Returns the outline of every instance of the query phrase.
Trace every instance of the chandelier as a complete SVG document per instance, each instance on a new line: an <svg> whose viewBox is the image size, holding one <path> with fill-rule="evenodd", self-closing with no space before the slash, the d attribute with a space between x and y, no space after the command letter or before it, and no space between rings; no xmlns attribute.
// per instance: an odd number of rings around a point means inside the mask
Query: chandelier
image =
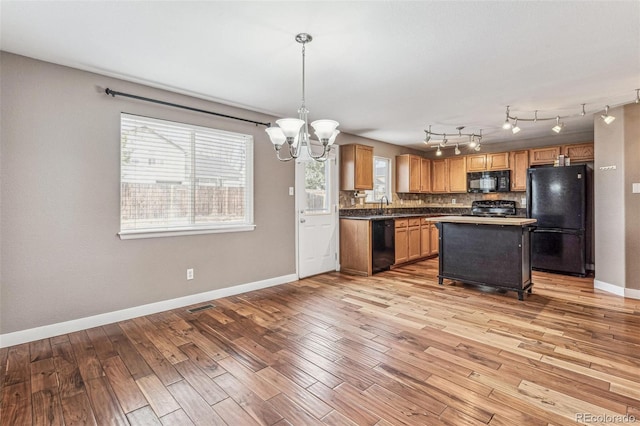
<svg viewBox="0 0 640 426"><path fill-rule="evenodd" d="M276 121L277 127L270 127L265 130L274 146L277 157L280 161L289 161L303 155L305 149L309 157L320 162L326 161L332 146L339 132L338 128L339 122L325 119L313 121L311 126L322 147L322 153L315 153L311 147L308 122L308 112L305 102L305 45L312 41L312 36L306 33L300 33L294 38L297 42L302 44L302 102L298 112L298 118L284 118ZM288 156L282 157L281 153L284 146L288 147L283 151L288 151Z"/></svg>

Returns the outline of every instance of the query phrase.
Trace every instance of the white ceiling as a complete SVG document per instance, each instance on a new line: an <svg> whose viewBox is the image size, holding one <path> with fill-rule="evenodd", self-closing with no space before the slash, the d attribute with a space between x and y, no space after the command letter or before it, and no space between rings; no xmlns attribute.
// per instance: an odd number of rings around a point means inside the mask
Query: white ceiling
<svg viewBox="0 0 640 426"><path fill-rule="evenodd" d="M523 130L516 136L501 129L506 105L511 105L511 115L532 118L535 109L541 118L580 113L582 103L586 103L587 117L565 118L565 134L593 131L593 113L603 109L605 104L616 105L633 102L640 87L640 1L461 1L251 2L121 1L45 2L1 0L1 50L168 89L279 116L295 116L301 98L301 46L293 39L298 32L309 32L315 40L307 46L307 103L311 119L331 118L340 122L342 131L390 143L423 149L424 130L430 123L434 132L451 133L462 124L469 133L483 129L483 143L552 136L552 122L520 123Z"/></svg>

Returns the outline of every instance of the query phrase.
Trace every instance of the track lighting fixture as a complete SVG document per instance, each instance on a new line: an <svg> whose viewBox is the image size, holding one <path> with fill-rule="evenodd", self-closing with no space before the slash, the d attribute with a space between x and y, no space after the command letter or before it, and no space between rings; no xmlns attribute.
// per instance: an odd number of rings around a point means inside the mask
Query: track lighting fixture
<svg viewBox="0 0 640 426"><path fill-rule="evenodd" d="M450 137L455 139L451 142L455 142L455 147L454 151L455 155L459 155L461 153L460 149L460 145L467 145L472 149L479 145L480 141L482 138L482 130L477 133L461 133L465 126L460 126L456 127L457 133L436 133L431 130L432 125L428 125L428 130L424 130L426 135L423 142L427 145L433 146L436 144L438 145L436 153L438 156L442 155L442 148L446 148L453 145L447 145ZM468 141L463 140L461 142L458 138L464 138L468 136Z"/></svg>
<svg viewBox="0 0 640 426"><path fill-rule="evenodd" d="M518 119L516 116L515 121L515 123L511 130L513 134L516 134L521 131L520 127L518 127Z"/></svg>
<svg viewBox="0 0 640 426"><path fill-rule="evenodd" d="M585 107L586 103L582 103L579 114L565 115L564 116L558 115L551 117L538 117L538 110L535 110L533 118L524 118L519 113L519 117L511 115L510 106L506 105L506 117L504 122L502 128L506 130L512 130L513 134L519 133L521 129L518 125L519 121L535 122L542 121L547 121L556 120L556 125L551 129L555 132L558 133L562 131L564 127L564 122L560 122L562 119L589 115L598 113L595 111L586 111ZM606 104L604 114L599 115L606 124L610 124L615 120L615 116L609 114L608 111L610 106ZM640 105L640 89L635 89L636 93L635 103Z"/></svg>
<svg viewBox="0 0 640 426"><path fill-rule="evenodd" d="M475 151L480 151L481 149L480 143L478 143L474 148Z"/></svg>
<svg viewBox="0 0 640 426"><path fill-rule="evenodd" d="M608 111L609 109L609 105L606 105L605 108L605 113L603 114L601 114L601 118L603 119L606 124L610 124L615 120L615 116L609 115Z"/></svg>
<svg viewBox="0 0 640 426"><path fill-rule="evenodd" d="M560 133L564 127L564 123L560 123L560 116L557 116L556 119L556 125L551 129L556 133Z"/></svg>

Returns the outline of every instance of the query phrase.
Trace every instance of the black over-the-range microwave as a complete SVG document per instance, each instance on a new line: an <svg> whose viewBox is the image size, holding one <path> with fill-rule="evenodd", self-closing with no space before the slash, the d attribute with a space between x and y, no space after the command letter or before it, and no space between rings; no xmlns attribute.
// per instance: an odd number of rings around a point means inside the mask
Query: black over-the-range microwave
<svg viewBox="0 0 640 426"><path fill-rule="evenodd" d="M477 193L504 192L508 192L510 189L510 170L505 170L503 171L495 171L473 172L467 173L467 184L468 192Z"/></svg>

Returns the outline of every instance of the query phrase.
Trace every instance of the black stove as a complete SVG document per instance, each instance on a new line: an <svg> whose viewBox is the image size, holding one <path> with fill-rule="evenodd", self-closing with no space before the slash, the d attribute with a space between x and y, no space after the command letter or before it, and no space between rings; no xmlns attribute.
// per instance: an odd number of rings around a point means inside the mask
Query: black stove
<svg viewBox="0 0 640 426"><path fill-rule="evenodd" d="M473 201L470 216L497 217L507 217L516 215L516 202L508 200L481 200L477 201Z"/></svg>

